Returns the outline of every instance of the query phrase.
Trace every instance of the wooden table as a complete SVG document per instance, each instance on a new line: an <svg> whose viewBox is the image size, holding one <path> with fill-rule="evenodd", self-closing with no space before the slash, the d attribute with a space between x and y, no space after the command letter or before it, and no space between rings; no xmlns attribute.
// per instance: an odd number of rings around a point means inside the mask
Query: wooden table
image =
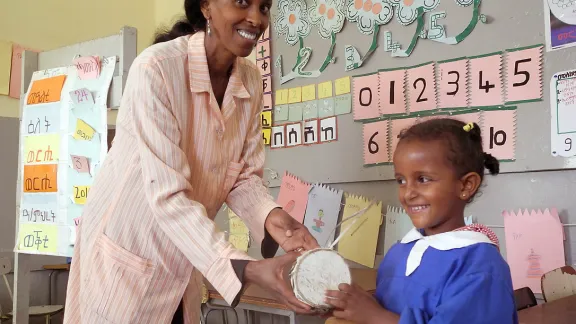
<svg viewBox="0 0 576 324"><path fill-rule="evenodd" d="M285 305L275 300L266 290L254 285L250 285L242 295L239 303L237 309L250 310L272 314L285 316L289 317L290 323L294 323L295 314ZM377 271L374 269L359 269L351 268L352 282L358 285L367 291L374 291L376 287L376 279ZM209 301L207 304L208 308L216 306L220 309L226 305L222 297L209 283L205 282L208 292ZM204 319L208 316L206 313Z"/></svg>
<svg viewBox="0 0 576 324"><path fill-rule="evenodd" d="M518 312L519 320L519 324L561 324L576 323L576 295L567 297L526 309L522 310Z"/></svg>

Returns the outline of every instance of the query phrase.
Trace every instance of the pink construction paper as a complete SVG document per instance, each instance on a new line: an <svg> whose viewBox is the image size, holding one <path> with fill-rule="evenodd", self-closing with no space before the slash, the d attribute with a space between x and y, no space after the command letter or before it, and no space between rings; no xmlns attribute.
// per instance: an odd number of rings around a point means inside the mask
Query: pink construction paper
<svg viewBox="0 0 576 324"><path fill-rule="evenodd" d="M543 210L521 211L516 212L506 210L502 213L504 220L506 248L506 260L510 267L514 289L529 287L534 293L541 293L541 276L547 272L566 265L563 240L564 232L556 208Z"/></svg>
<svg viewBox="0 0 576 324"><path fill-rule="evenodd" d="M256 57L257 59L261 59L272 56L271 55L270 50L270 41L268 40L261 42L256 45Z"/></svg>
<svg viewBox="0 0 576 324"><path fill-rule="evenodd" d="M474 112L476 113L459 114L450 116L451 118L459 120L465 123L471 123L473 122L478 124L478 125L482 124L480 123L481 117L481 113L479 112Z"/></svg>
<svg viewBox="0 0 576 324"><path fill-rule="evenodd" d="M262 92L265 93L271 93L272 91L272 80L271 75L266 75L268 76L262 76Z"/></svg>
<svg viewBox="0 0 576 324"><path fill-rule="evenodd" d="M393 71L385 71L379 72L379 80L380 104L380 114L383 115L398 114L407 113L406 100L404 85L406 74L406 70L395 70Z"/></svg>
<svg viewBox="0 0 576 324"><path fill-rule="evenodd" d="M469 95L468 90L468 59L462 59L462 60L440 63L439 66L438 99L440 108L460 108L467 107Z"/></svg>
<svg viewBox="0 0 576 324"><path fill-rule="evenodd" d="M437 106L435 74L435 66L433 62L419 67L411 68L407 70L407 85L409 101L409 109L410 113L434 110Z"/></svg>
<svg viewBox="0 0 576 324"><path fill-rule="evenodd" d="M484 151L491 154L499 160L514 160L515 158L516 121L516 110L497 110L495 111L484 111L482 125L481 124Z"/></svg>
<svg viewBox="0 0 576 324"><path fill-rule="evenodd" d="M263 96L263 110L269 110L273 108L272 101L272 94L270 93L265 93Z"/></svg>
<svg viewBox="0 0 576 324"><path fill-rule="evenodd" d="M301 223L303 222L307 205L308 195L310 189L310 185L302 181L293 175L285 171L282 181L279 194L276 202L283 207L282 208L296 220Z"/></svg>
<svg viewBox="0 0 576 324"><path fill-rule="evenodd" d="M364 161L365 165L388 162L389 158L388 141L388 121L386 120L363 124Z"/></svg>
<svg viewBox="0 0 576 324"><path fill-rule="evenodd" d="M12 48L13 48L10 79L9 94L10 97L18 99L20 98L21 88L21 77L22 57L24 50L38 52L37 50L26 48L22 46L17 44L13 44Z"/></svg>
<svg viewBox="0 0 576 324"><path fill-rule="evenodd" d="M267 57L267 58L259 60L256 61L256 64L262 76L264 76L270 74L271 74L271 64L270 57Z"/></svg>
<svg viewBox="0 0 576 324"><path fill-rule="evenodd" d="M390 149L391 154L390 155L390 162L393 162L393 156L397 145L399 141L398 136L402 130L406 129L417 123L416 118L408 118L404 119L399 119L391 120L390 133L391 144Z"/></svg>
<svg viewBox="0 0 576 324"><path fill-rule="evenodd" d="M507 52L506 57L506 102L512 102L538 99L542 99L542 46L534 48L519 51Z"/></svg>
<svg viewBox="0 0 576 324"><path fill-rule="evenodd" d="M87 56L83 57L80 57L74 60L73 64L77 67L78 76L81 80L85 80L96 79L100 76L100 60L93 56Z"/></svg>
<svg viewBox="0 0 576 324"><path fill-rule="evenodd" d="M354 120L362 120L380 117L379 104L379 93L378 89L379 83L379 77L378 73L374 73L374 74L362 76L356 76L352 78L353 96L353 110Z"/></svg>
<svg viewBox="0 0 576 324"><path fill-rule="evenodd" d="M470 76L471 80L470 85L470 105L478 107L487 106L494 106L504 104L502 93L502 77L501 72L502 58L500 54L496 54L494 55L471 59L469 62Z"/></svg>
<svg viewBox="0 0 576 324"><path fill-rule="evenodd" d="M80 173L90 173L90 166L87 157L81 156L71 155L72 163L73 168Z"/></svg>

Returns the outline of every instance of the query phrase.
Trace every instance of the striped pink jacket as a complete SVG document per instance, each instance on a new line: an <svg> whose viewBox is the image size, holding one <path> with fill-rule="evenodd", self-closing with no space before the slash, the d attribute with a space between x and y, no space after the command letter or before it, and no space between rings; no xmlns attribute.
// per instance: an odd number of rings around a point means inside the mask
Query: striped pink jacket
<svg viewBox="0 0 576 324"><path fill-rule="evenodd" d="M264 149L261 136L260 115L263 104L260 74L256 66L244 58L237 58L221 107L217 103L212 91L204 45L204 32L148 47L134 62L129 73L118 118L114 143L94 182L81 220L68 283L64 324L91 324L170 323L179 303L183 297L186 323L199 323L202 275L231 303L242 287L232 267L230 259L251 259L245 253L234 249L212 220L224 202L244 220L256 241L261 242L264 236L264 219L273 208L278 207L263 184Z"/></svg>

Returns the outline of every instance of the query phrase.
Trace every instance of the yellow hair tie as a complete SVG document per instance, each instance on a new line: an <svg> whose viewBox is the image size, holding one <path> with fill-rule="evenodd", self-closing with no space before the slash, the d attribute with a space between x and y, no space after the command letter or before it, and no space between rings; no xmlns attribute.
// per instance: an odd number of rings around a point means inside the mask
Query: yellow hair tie
<svg viewBox="0 0 576 324"><path fill-rule="evenodd" d="M468 123L464 126L463 127L464 131L468 132L474 128L474 127L473 123Z"/></svg>

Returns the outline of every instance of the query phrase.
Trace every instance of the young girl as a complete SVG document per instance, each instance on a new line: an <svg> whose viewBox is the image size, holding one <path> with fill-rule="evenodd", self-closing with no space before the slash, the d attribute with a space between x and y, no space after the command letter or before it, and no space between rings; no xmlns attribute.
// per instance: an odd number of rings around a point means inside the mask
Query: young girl
<svg viewBox="0 0 576 324"><path fill-rule="evenodd" d="M395 178L399 186L399 200L416 227L390 249L379 267L376 292L374 296L353 285L342 284L337 291L327 291L327 302L335 307L333 316L358 323L471 324L489 323L508 324L518 322L509 267L500 254L496 235L484 225L465 226L464 217L465 205L474 197L482 183L485 167L493 176L499 172L499 163L492 155L483 152L480 128L476 123L465 124L455 119L442 118L430 120L414 125L402 133L394 155Z"/></svg>

